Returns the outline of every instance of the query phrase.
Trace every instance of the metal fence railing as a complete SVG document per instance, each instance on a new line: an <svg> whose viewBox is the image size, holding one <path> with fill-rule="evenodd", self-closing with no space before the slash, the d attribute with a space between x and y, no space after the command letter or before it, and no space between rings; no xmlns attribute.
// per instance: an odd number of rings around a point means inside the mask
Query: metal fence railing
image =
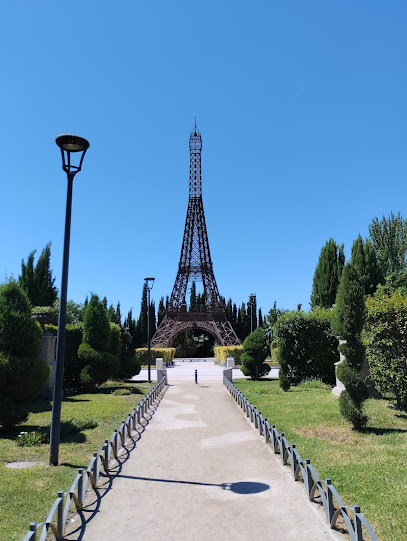
<svg viewBox="0 0 407 541"><path fill-rule="evenodd" d="M366 517L362 514L359 505L349 506L345 505L329 478L321 480L308 459L303 460L298 451L295 444L289 444L283 433L279 433L274 425L270 425L267 420L228 379L224 377L223 381L225 386L261 435L266 443L270 442L275 454L280 454L283 465L289 464L295 481L302 477L309 500L314 501L318 495L325 512L326 517L332 529L336 527L338 521L341 517L350 537L351 541L364 541L366 533L372 541L379 541Z"/></svg>
<svg viewBox="0 0 407 541"><path fill-rule="evenodd" d="M102 468L108 477L110 477L110 462L113 457L118 461L121 450L126 446L126 441L132 437L132 432L146 415L166 385L163 377L120 425L119 429L115 430L110 440L106 439L100 453L95 452L86 470L84 468L80 468L68 492L60 491L49 512L45 521L40 523L31 522L29 531L22 541L45 541L52 533L56 540L63 539L65 528L72 503L74 504L77 511L81 511L84 505L85 495L89 482L96 492Z"/></svg>

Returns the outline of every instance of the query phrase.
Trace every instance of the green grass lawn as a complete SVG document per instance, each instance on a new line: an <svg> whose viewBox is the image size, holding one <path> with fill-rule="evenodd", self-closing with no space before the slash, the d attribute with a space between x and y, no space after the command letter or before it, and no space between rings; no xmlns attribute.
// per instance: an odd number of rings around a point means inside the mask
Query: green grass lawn
<svg viewBox="0 0 407 541"><path fill-rule="evenodd" d="M62 407L62 420L79 419L87 418L96 420L99 426L67 437L60 447L59 459L60 467L48 466L49 444L30 447L20 447L15 443L21 431L31 431L47 427L51 420L51 402L47 400L35 400L30 405L30 415L27 422L6 433L0 428L0 541L21 540L28 530L30 521L43 522L59 491L69 489L79 467L87 467L95 451L100 451L106 438L110 438L114 431L149 391L153 385L148 383L126 384L111 383L106 385L95 394L79 394L68 396L64 399ZM14 461L36 461L38 465L22 469L9 469L4 464ZM123 387L134 387L135 394L127 395L112 394L116 389Z"/></svg>
<svg viewBox="0 0 407 541"><path fill-rule="evenodd" d="M258 382L247 380L235 380L234 384L280 432L284 432L290 444L295 443L302 459L309 458L320 478L330 477L335 487L347 505L358 504L381 541L399 541L407 537L407 414L392 408L389 401L369 399L366 403L366 411L369 417L367 428L362 432L355 432L339 413L338 398L331 394L330 389L292 387L289 392L282 392L277 381L266 380Z"/></svg>

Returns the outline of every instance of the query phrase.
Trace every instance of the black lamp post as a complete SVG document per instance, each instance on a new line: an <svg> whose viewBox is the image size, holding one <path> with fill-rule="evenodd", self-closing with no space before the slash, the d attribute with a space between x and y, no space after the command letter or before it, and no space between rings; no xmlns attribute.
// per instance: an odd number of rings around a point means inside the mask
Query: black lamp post
<svg viewBox="0 0 407 541"><path fill-rule="evenodd" d="M251 307L251 334L253 331L253 306L255 303L256 299L256 295L254 294L250 294L249 298Z"/></svg>
<svg viewBox="0 0 407 541"><path fill-rule="evenodd" d="M147 293L147 316L148 320L147 324L148 326L147 330L148 340L148 382L151 383L151 359L150 336L150 292L153 287L154 282L155 278L151 277L145 277L145 282ZM150 284L151 281L151 286Z"/></svg>
<svg viewBox="0 0 407 541"><path fill-rule="evenodd" d="M75 174L81 170L82 163L86 152L89 147L89 143L86 139L73 135L63 134L56 137L56 143L61 150L62 160L62 168L67 174L68 181L65 225L62 278L58 324L55 382L54 385L52 415L50 438L50 456L49 461L51 465L58 466L58 461L60 437L61 411L63 388L63 373L66 317L67 289L69 258L72 194L73 181ZM78 153L78 166L71 163L71 153Z"/></svg>

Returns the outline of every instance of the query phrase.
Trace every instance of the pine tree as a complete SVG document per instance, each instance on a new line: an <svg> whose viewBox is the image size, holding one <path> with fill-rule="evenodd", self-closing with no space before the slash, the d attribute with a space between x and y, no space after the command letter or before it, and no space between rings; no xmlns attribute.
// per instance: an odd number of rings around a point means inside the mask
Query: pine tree
<svg viewBox="0 0 407 541"><path fill-rule="evenodd" d="M314 274L311 298L311 308L318 306L322 308L329 308L334 304L345 261L343 245L340 246L331 238L321 250L319 260Z"/></svg>
<svg viewBox="0 0 407 541"><path fill-rule="evenodd" d="M365 295L372 295L375 291L379 283L383 280L377 263L376 254L373 248L372 242L368 239L364 242L360 234L353 244L350 263L351 262L359 276L360 282L364 289Z"/></svg>

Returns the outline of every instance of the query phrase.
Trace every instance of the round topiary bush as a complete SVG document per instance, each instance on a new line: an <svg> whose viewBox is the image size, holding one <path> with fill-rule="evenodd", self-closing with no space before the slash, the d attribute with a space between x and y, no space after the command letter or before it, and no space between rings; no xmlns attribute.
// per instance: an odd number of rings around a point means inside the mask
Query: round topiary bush
<svg viewBox="0 0 407 541"><path fill-rule="evenodd" d="M363 409L363 403L369 396L368 388L356 369L349 366L344 362L338 366L337 374L339 379L343 382L346 390L342 392L339 398L339 405L341 414L351 423L355 429L360 430L366 425L368 418Z"/></svg>

